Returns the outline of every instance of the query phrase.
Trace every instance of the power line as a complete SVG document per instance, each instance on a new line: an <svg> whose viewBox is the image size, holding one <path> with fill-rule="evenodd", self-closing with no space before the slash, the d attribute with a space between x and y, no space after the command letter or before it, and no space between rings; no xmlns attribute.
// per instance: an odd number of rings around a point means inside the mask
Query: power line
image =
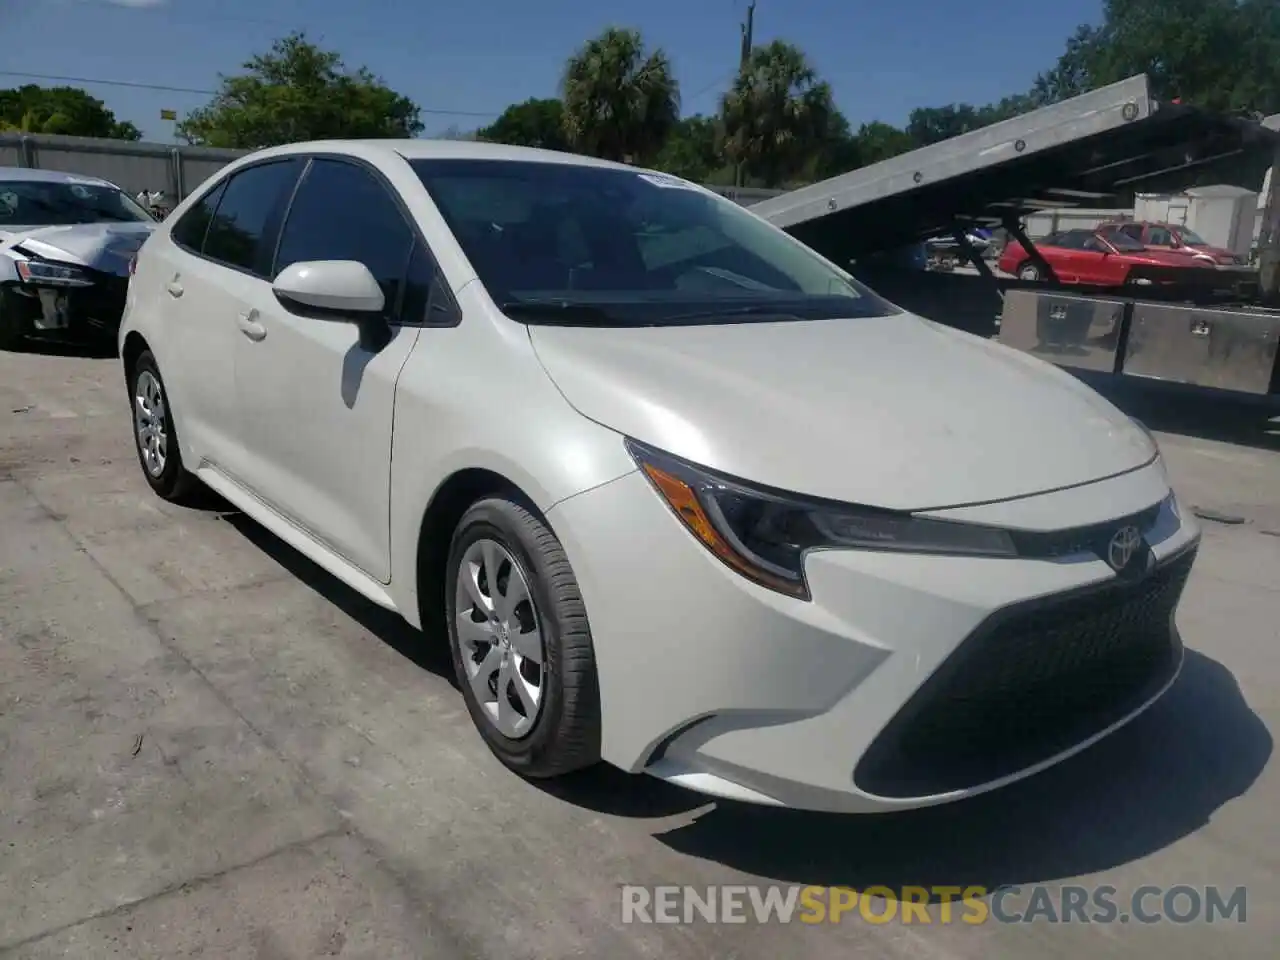
<svg viewBox="0 0 1280 960"><path fill-rule="evenodd" d="M217 92L212 90L157 84L72 76L42 74L0 70L0 76L67 83L88 84L154 91L195 94L209 96L214 96ZM480 118L489 118L499 116L499 111L484 112L420 108L421 113L435 115Z"/></svg>

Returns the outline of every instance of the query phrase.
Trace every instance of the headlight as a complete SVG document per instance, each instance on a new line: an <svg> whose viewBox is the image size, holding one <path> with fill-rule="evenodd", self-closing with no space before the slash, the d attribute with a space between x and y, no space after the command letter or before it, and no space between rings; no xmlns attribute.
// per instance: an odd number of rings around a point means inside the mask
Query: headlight
<svg viewBox="0 0 1280 960"><path fill-rule="evenodd" d="M36 260L23 260L16 263L17 272L24 283L73 287L91 286L94 282L84 272L75 266Z"/></svg>
<svg viewBox="0 0 1280 960"><path fill-rule="evenodd" d="M1018 551L1010 534L1004 530L913 516L909 513L811 500L778 492L754 488L711 473L629 439L627 448L654 487L693 535L720 560L755 583L806 601L810 596L803 571L804 554L813 549L850 549L992 557L1015 557Z"/></svg>

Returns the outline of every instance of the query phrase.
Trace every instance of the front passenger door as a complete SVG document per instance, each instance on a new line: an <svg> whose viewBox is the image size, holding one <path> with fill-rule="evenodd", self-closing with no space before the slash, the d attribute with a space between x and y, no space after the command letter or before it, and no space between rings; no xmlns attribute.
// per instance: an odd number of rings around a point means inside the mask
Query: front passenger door
<svg viewBox="0 0 1280 960"><path fill-rule="evenodd" d="M389 495L393 405L397 377L419 334L420 327L400 322L405 289L435 271L409 220L387 184L368 167L346 158L316 157L305 170L283 224L271 276L300 261L355 260L367 265L386 297L385 319L392 323L392 340L378 350L362 347L358 326L348 319L321 317L287 308L266 286L251 326L238 341L235 360L240 431L252 455L240 479L271 508L375 580L390 582Z"/></svg>

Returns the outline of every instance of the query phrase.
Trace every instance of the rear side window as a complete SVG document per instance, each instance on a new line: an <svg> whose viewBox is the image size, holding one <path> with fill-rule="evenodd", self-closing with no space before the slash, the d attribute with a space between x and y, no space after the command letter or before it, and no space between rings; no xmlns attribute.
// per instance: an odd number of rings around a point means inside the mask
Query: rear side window
<svg viewBox="0 0 1280 960"><path fill-rule="evenodd" d="M202 253L206 234L218 205L226 188L225 179L184 214L172 229L171 236L176 243L196 253Z"/></svg>
<svg viewBox="0 0 1280 960"><path fill-rule="evenodd" d="M1087 240L1092 239L1092 234L1081 231L1067 231L1058 235L1052 245L1067 249L1085 249Z"/></svg>
<svg viewBox="0 0 1280 960"><path fill-rule="evenodd" d="M328 260L354 260L365 264L383 289L389 315L398 307L415 235L387 187L370 172L355 164L329 159L315 159L297 190L282 231L274 268L275 275L292 264L303 261Z"/></svg>
<svg viewBox="0 0 1280 960"><path fill-rule="evenodd" d="M203 249L205 256L231 266L262 275L266 274L275 238L272 226L278 223L278 216L296 180L302 162L294 159L251 167L231 176L208 230Z"/></svg>

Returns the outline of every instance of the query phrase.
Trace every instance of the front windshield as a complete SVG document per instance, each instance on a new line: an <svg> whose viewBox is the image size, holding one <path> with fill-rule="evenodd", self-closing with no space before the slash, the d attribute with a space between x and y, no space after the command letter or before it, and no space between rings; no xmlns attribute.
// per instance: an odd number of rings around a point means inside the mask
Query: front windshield
<svg viewBox="0 0 1280 960"><path fill-rule="evenodd" d="M1178 232L1181 236L1183 243L1190 246L1208 246L1207 242L1193 231L1185 227L1179 227Z"/></svg>
<svg viewBox="0 0 1280 960"><path fill-rule="evenodd" d="M677 179L647 172L559 163L451 159L411 161L490 295L512 317L526 322L583 325L644 325L884 316L898 310L798 242L749 215L737 204Z"/></svg>
<svg viewBox="0 0 1280 960"><path fill-rule="evenodd" d="M113 186L89 182L58 182L34 180L0 181L0 227L16 225L43 226L114 222L154 222L153 218L134 200Z"/></svg>

